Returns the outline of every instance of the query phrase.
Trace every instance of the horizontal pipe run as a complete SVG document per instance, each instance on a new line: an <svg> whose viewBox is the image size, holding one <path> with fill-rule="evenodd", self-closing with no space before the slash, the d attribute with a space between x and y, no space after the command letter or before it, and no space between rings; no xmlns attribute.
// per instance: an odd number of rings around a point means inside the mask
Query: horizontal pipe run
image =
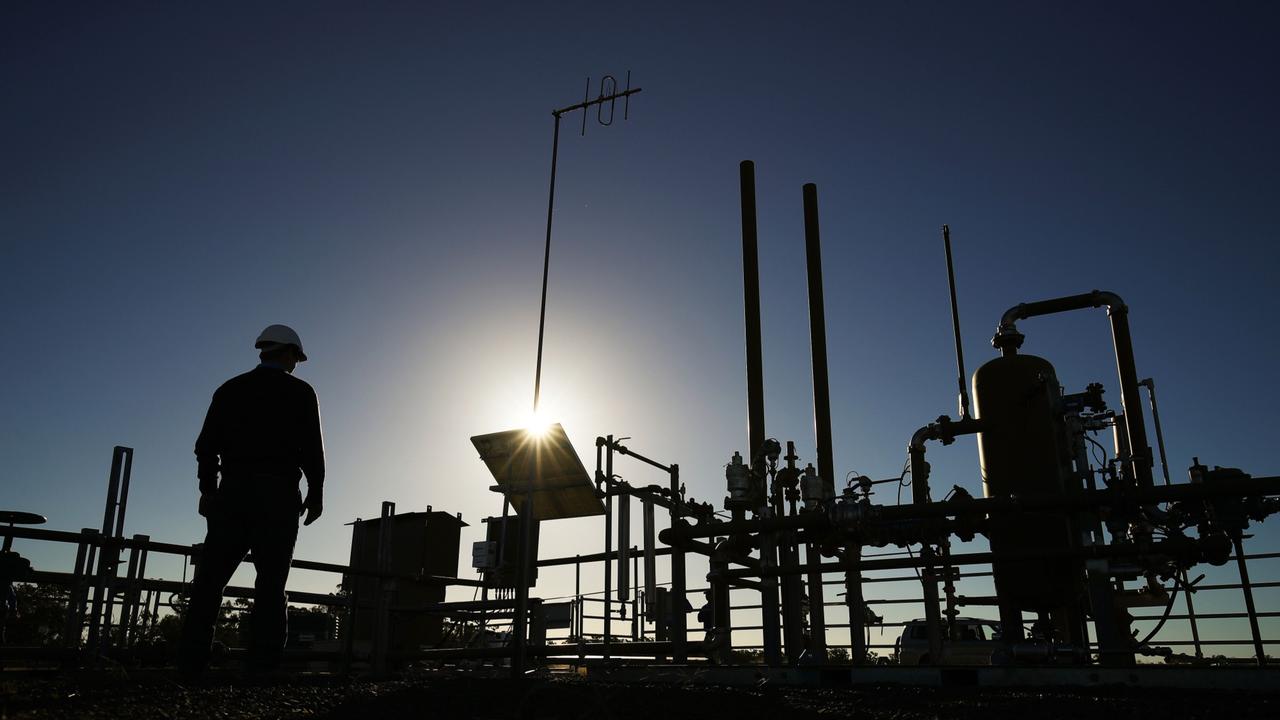
<svg viewBox="0 0 1280 720"><path fill-rule="evenodd" d="M871 506L868 510L851 515L850 529L864 523L890 523L911 520L992 514L1018 513L1032 511L1068 511L1104 507L1148 505L1166 502L1202 500L1229 496L1280 495L1280 476L1223 480L1210 483L1144 487L1083 490L1067 497L1004 497L978 498L889 506ZM796 529L820 530L832 524L825 513L803 513L793 516L735 521L665 529L659 536L667 544L687 538Z"/></svg>
<svg viewBox="0 0 1280 720"><path fill-rule="evenodd" d="M1136 556L1175 555L1187 547L1182 544L1175 545L1163 542L1158 542L1142 549L1124 546L1087 546L1057 551L1044 551L1021 553L1001 553L981 552L951 555L948 561L949 565L965 565L988 564L994 561L1025 560L1043 560L1063 558L1080 559L1091 559ZM862 561L863 570L903 569L937 563L936 559L930 559L917 556L913 558L876 559ZM744 577L766 577L803 573L805 569L787 571L780 568L769 568L757 570L739 569L727 570L717 573L722 577L732 579ZM843 572L844 563L822 563L819 567L822 572Z"/></svg>
<svg viewBox="0 0 1280 720"><path fill-rule="evenodd" d="M560 657L584 655L602 655L606 649L611 656L656 657L672 654L674 642L612 642L607 644L595 643L527 646L526 652L533 657ZM426 660L508 658L512 653L510 647L487 647L483 648L440 648L392 654L395 659L411 660ZM690 645L686 650L692 655L697 655L696 646Z"/></svg>
<svg viewBox="0 0 1280 720"><path fill-rule="evenodd" d="M598 446L610 448L622 455L628 456L640 461L664 472L671 473L671 466L666 465L635 452L615 441L610 443L608 439L601 437L597 437L596 442Z"/></svg>
<svg viewBox="0 0 1280 720"><path fill-rule="evenodd" d="M546 559L537 561L537 567L546 567L570 565L581 563L590 563L616 560L621 555L618 550L605 553L596 553L588 555L572 556ZM671 548L655 548L655 555L671 555ZM637 553L639 548L631 547L631 553Z"/></svg>

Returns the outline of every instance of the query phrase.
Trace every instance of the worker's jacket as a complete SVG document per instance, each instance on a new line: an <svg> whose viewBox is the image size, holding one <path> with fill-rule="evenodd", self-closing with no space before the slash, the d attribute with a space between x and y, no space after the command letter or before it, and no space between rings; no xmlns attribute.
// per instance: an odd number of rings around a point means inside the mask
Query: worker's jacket
<svg viewBox="0 0 1280 720"><path fill-rule="evenodd" d="M297 502L299 479L304 472L310 490L319 492L325 473L323 441L316 393L309 384L281 369L259 364L255 369L228 380L215 392L203 426L195 445L201 494L217 492L259 502Z"/></svg>

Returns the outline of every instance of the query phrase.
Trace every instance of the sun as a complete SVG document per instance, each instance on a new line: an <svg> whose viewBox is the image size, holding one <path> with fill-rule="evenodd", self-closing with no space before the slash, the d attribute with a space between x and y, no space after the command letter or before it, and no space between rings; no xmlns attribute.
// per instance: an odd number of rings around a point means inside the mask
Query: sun
<svg viewBox="0 0 1280 720"><path fill-rule="evenodd" d="M543 438L550 432L553 422L545 412L539 410L530 413L525 422L524 427L527 434L534 438Z"/></svg>

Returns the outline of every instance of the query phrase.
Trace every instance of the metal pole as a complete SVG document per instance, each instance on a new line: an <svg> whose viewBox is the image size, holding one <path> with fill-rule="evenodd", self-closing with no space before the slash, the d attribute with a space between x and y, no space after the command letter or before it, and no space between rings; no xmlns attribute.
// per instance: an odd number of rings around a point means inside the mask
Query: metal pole
<svg viewBox="0 0 1280 720"><path fill-rule="evenodd" d="M1232 532L1232 538L1248 617L1257 664L1261 666L1268 664L1258 622L1258 618L1253 596L1253 591L1248 572L1246 560L1242 544L1242 534L1238 531Z"/></svg>
<svg viewBox="0 0 1280 720"><path fill-rule="evenodd" d="M536 518L534 507L536 494L532 477L528 480L521 522L522 539L519 557L520 564L517 575L516 613L513 622L513 639L515 643L512 662L512 675L517 678L522 677L526 668L527 633L529 625L530 588L532 571L536 566L536 556L533 549L533 529ZM535 469L538 464L534 463Z"/></svg>
<svg viewBox="0 0 1280 720"><path fill-rule="evenodd" d="M583 624L584 604L581 592L581 555L575 555L574 567L575 571L575 615L573 624L578 650L578 659L581 664L585 659L583 631Z"/></svg>
<svg viewBox="0 0 1280 720"><path fill-rule="evenodd" d="M1186 571L1182 570L1180 574L1184 592L1184 601L1187 608L1187 613L1193 640L1196 657L1203 657L1203 651L1200 638L1194 604L1192 598L1193 591L1188 580Z"/></svg>
<svg viewBox="0 0 1280 720"><path fill-rule="evenodd" d="M612 519L613 497L612 489L613 479L613 435L607 437L607 446L605 452L605 526L605 550L606 558L611 557L612 549ZM612 606L612 563L606 559L604 570L604 585L603 654L604 659L609 659Z"/></svg>
<svg viewBox="0 0 1280 720"><path fill-rule="evenodd" d="M383 675L387 670L390 634L389 620L392 590L390 586L393 581L385 577L390 571L392 559L392 525L395 512L395 503L384 500L381 506L381 510L376 561L379 574L374 623L374 645L372 663L375 674Z"/></svg>
<svg viewBox="0 0 1280 720"><path fill-rule="evenodd" d="M846 567L845 578L846 602L849 618L851 663L855 666L865 664L867 659L865 628L866 613L861 580L861 545L854 545L846 548L843 560Z"/></svg>
<svg viewBox="0 0 1280 720"><path fill-rule="evenodd" d="M114 536L122 539L130 483L133 454L133 448L117 446L114 451L123 455L123 466L120 481Z"/></svg>
<svg viewBox="0 0 1280 720"><path fill-rule="evenodd" d="M1149 396L1149 401L1152 411L1154 427L1156 432L1157 442L1161 462L1164 484L1170 485L1171 481L1162 431L1156 398L1153 378L1147 378L1137 384L1147 388Z"/></svg>
<svg viewBox="0 0 1280 720"><path fill-rule="evenodd" d="M942 227L946 259L953 329L956 352L959 394L958 398L959 406L959 412L961 420L970 418L970 403L967 386L967 376L965 371L955 281L949 227L946 223Z"/></svg>
<svg viewBox="0 0 1280 720"><path fill-rule="evenodd" d="M684 663L688 660L686 648L687 630L687 614L684 607L687 602L685 555L682 543L672 547L671 562L671 600L672 614L670 626L670 636L672 643L672 658L674 663ZM670 471L670 488L673 501L670 512L671 525L674 529L680 521L679 509L681 496L678 465L672 464Z"/></svg>
<svg viewBox="0 0 1280 720"><path fill-rule="evenodd" d="M561 114L553 111L554 122L553 145L545 242L538 339L533 408L534 414L538 411L540 400L540 390L547 296L554 202L555 185L558 151L558 142Z"/></svg>
<svg viewBox="0 0 1280 720"><path fill-rule="evenodd" d="M65 619L63 643L64 647L74 650L79 648L83 624L85 577L92 567L91 547L93 529L84 528L81 532L81 539L78 544L72 579L67 600L67 614Z"/></svg>

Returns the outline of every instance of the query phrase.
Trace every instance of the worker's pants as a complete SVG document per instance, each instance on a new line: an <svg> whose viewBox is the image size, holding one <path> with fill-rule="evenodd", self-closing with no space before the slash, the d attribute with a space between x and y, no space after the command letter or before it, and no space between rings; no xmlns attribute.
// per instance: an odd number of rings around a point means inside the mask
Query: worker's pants
<svg viewBox="0 0 1280 720"><path fill-rule="evenodd" d="M251 553L256 572L253 606L248 627L250 639L248 668L259 671L273 669L278 665L287 634L287 610L285 589L298 529L298 507L287 503L272 502L220 509L210 514L204 548L197 566L185 619L179 659L180 667L189 672L201 672L208 664L215 625L223 599L224 588L247 553Z"/></svg>

